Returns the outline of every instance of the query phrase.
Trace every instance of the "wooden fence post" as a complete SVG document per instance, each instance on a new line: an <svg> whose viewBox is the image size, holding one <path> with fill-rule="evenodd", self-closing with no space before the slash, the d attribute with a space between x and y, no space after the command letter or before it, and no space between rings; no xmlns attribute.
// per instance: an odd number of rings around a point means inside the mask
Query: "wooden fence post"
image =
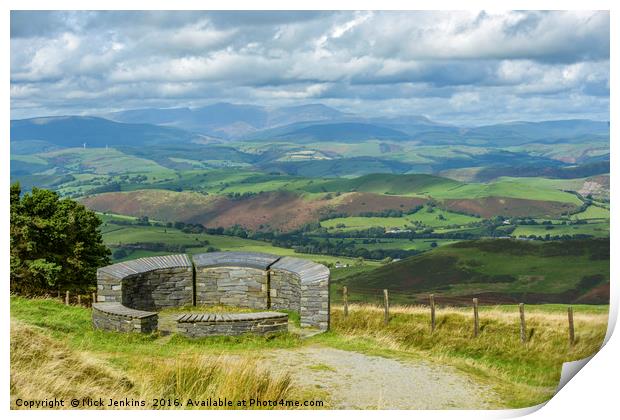
<svg viewBox="0 0 620 420"><path fill-rule="evenodd" d="M431 332L434 332L436 323L435 322L435 305L434 294L430 294L430 298L431 318Z"/></svg>
<svg viewBox="0 0 620 420"><path fill-rule="evenodd" d="M344 316L345 318L348 317L348 291L347 286L344 286L343 289L343 300L344 312Z"/></svg>
<svg viewBox="0 0 620 420"><path fill-rule="evenodd" d="M568 313L569 333L569 341L571 346L573 346L575 341L574 329L573 310L572 306L568 306Z"/></svg>
<svg viewBox="0 0 620 420"><path fill-rule="evenodd" d="M474 332L473 336L476 337L478 336L479 328L479 324L478 303L478 298L473 298L474 321Z"/></svg>
<svg viewBox="0 0 620 420"><path fill-rule="evenodd" d="M92 305L92 304L96 303L96 294L94 291L92 294L92 302L91 307Z"/></svg>
<svg viewBox="0 0 620 420"><path fill-rule="evenodd" d="M81 294L78 294L77 297L77 305L80 306L81 306Z"/></svg>
<svg viewBox="0 0 620 420"><path fill-rule="evenodd" d="M522 343L526 343L527 339L526 334L525 312L523 302L519 304L520 320L520 336Z"/></svg>
<svg viewBox="0 0 620 420"><path fill-rule="evenodd" d="M70 293L67 289L65 297L65 305L69 305Z"/></svg>
<svg viewBox="0 0 620 420"><path fill-rule="evenodd" d="M384 324L387 325L389 321L389 305L388 290L386 289L383 290L384 298L384 307L385 311L384 318Z"/></svg>

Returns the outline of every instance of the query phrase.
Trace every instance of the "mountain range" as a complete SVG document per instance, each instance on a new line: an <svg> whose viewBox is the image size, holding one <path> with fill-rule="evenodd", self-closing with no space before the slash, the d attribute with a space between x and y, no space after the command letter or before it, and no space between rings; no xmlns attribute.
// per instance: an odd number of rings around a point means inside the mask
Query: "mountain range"
<svg viewBox="0 0 620 420"><path fill-rule="evenodd" d="M531 143L581 143L585 141L609 141L609 122L580 119L534 122L513 122L475 127L465 127L435 122L423 116L369 117L348 113L320 104L272 108L253 105L239 105L227 103L220 103L198 108L150 108L122 111L100 116L78 116L42 117L11 121L11 142L37 142L38 147L81 147L84 143L96 147L123 145L173 144L242 141L276 141L302 144L306 143L332 141L353 143L367 140L414 141L423 145L470 145L494 147L516 146Z"/></svg>

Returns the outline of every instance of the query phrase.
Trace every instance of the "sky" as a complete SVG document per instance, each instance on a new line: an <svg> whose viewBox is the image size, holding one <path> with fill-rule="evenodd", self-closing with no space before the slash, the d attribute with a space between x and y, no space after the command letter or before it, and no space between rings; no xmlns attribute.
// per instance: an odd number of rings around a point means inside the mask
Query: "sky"
<svg viewBox="0 0 620 420"><path fill-rule="evenodd" d="M154 107L196 107L218 102L278 106L320 103L345 111L370 116L421 115L443 122L473 125L507 121L586 118L609 121L610 25L608 12L570 11L548 12L526 11L496 12L464 11L256 12L11 11L11 119L50 115L102 115L114 111Z"/></svg>

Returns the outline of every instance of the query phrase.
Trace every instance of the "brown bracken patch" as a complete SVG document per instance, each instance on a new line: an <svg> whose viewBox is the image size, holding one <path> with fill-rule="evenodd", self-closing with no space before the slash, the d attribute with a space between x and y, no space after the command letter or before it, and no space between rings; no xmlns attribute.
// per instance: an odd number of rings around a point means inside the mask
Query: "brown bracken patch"
<svg viewBox="0 0 620 420"><path fill-rule="evenodd" d="M488 197L476 199L448 199L443 201L443 205L446 209L459 212L463 212L487 218L499 215L510 217L553 217L558 216L565 212L575 210L577 206L567 203L552 201L532 200L516 198L500 197Z"/></svg>

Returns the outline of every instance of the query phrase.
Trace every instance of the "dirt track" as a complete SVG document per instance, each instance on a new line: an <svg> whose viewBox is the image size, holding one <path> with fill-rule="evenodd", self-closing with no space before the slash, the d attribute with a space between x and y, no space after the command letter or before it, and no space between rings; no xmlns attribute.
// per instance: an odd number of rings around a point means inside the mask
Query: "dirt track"
<svg viewBox="0 0 620 420"><path fill-rule="evenodd" d="M491 407L489 402L494 396L490 390L451 368L420 361L402 361L326 347L306 347L295 350L276 350L265 355L265 361L272 371L289 371L298 385L320 388L330 395L330 408L343 409L482 409Z"/></svg>

